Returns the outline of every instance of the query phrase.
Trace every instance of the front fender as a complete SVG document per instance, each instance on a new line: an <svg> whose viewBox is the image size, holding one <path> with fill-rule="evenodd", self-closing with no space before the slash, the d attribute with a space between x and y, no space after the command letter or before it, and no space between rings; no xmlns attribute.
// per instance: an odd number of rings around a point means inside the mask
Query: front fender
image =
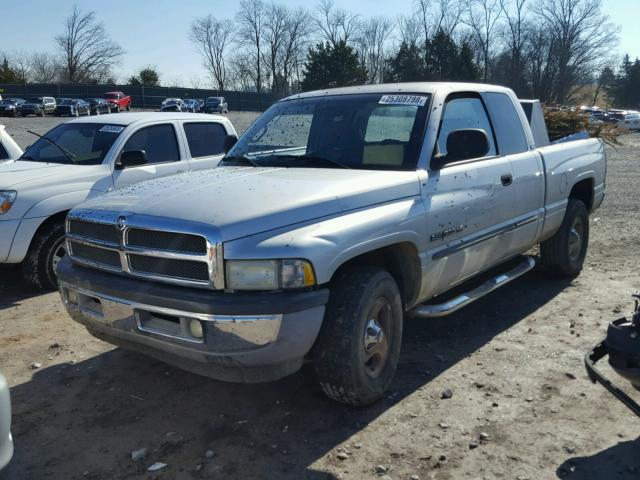
<svg viewBox="0 0 640 480"><path fill-rule="evenodd" d="M340 214L320 221L295 225L224 243L224 259L254 259L299 258L308 260L313 264L318 284L328 283L338 268L349 260L366 253L398 243L411 243L419 253L425 249L426 227L424 205L419 198L408 198L397 201Z"/></svg>
<svg viewBox="0 0 640 480"><path fill-rule="evenodd" d="M44 217L49 217L58 213L69 210L86 200L105 192L98 190L91 189L89 190L81 190L59 194L47 198L33 205L23 216L24 219Z"/></svg>

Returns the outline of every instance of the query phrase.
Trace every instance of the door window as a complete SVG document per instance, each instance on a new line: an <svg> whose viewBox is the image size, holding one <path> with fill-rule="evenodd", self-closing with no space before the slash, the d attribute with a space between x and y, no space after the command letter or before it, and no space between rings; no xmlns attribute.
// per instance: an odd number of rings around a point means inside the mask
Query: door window
<svg viewBox="0 0 640 480"><path fill-rule="evenodd" d="M9 155L4 146L0 143L0 160L4 160L9 159Z"/></svg>
<svg viewBox="0 0 640 480"><path fill-rule="evenodd" d="M162 124L143 128L132 135L126 143L122 151L139 150L144 150L147 156L148 164L164 163L178 161L180 157L175 131L173 125L167 124Z"/></svg>
<svg viewBox="0 0 640 480"><path fill-rule="evenodd" d="M227 134L225 127L219 123L209 122L194 123L184 123L184 128L191 155L194 158L217 155L224 153L224 145Z"/></svg>
<svg viewBox="0 0 640 480"><path fill-rule="evenodd" d="M480 129L484 131L487 136L489 144L489 150L486 156L493 156L497 155L493 131L488 117L481 99L476 97L458 97L447 101L445 105L438 138L437 143L437 153L442 154L446 154L446 144L449 133L456 130L467 129Z"/></svg>

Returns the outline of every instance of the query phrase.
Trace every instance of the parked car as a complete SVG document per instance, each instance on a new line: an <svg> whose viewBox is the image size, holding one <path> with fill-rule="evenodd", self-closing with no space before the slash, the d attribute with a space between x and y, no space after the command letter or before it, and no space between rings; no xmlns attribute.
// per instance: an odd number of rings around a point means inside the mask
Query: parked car
<svg viewBox="0 0 640 480"><path fill-rule="evenodd" d="M162 112L179 112L183 111L184 104L182 100L177 98L175 99L171 99L162 106L161 109Z"/></svg>
<svg viewBox="0 0 640 480"><path fill-rule="evenodd" d="M307 357L313 362L318 382L328 397L352 405L368 404L383 396L392 381L400 354L404 316L438 317L452 312L533 269L536 259L522 254L541 243L540 260L552 276L575 277L582 269L589 237L589 214L600 206L605 192L605 151L603 142L595 138L550 146L539 102L528 104L529 118L511 90L499 86L456 83L413 83L351 87L298 94L275 103L250 126L212 174L192 173L173 177L170 186L164 180L153 180L95 197L70 211L67 224L67 249L72 253L59 264L60 293L69 314L97 338L144 353L187 370L227 381L256 382L275 380L297 371Z"/></svg>
<svg viewBox="0 0 640 480"><path fill-rule="evenodd" d="M111 113L111 104L104 99L100 98L90 98L86 100L90 107L90 114L93 115L107 114Z"/></svg>
<svg viewBox="0 0 640 480"><path fill-rule="evenodd" d="M19 106L26 102L25 100L20 98L6 98L1 100L0 101L0 115L10 116L15 117L17 109L19 109Z"/></svg>
<svg viewBox="0 0 640 480"><path fill-rule="evenodd" d="M87 198L112 189L147 179L189 171L215 167L223 156L224 145L227 135L234 139L236 134L232 123L225 118L194 114L148 113L109 115L97 119L93 117L77 118L58 125L32 144L18 160L0 164L0 263L21 264L25 279L36 287L47 289L56 288L55 268L66 251L64 243L64 221L68 210Z"/></svg>
<svg viewBox="0 0 640 480"><path fill-rule="evenodd" d="M0 163L9 160L14 160L22 155L22 150L6 131L5 126L0 124Z"/></svg>
<svg viewBox="0 0 640 480"><path fill-rule="evenodd" d="M167 103L177 100L177 98L165 98L161 103L160 108L164 107Z"/></svg>
<svg viewBox="0 0 640 480"><path fill-rule="evenodd" d="M196 113L200 112L203 105L204 105L204 101L201 99L184 99L183 104L182 111L186 111L189 112Z"/></svg>
<svg viewBox="0 0 640 480"><path fill-rule="evenodd" d="M11 425L11 408L9 387L5 378L1 373L0 376L0 472L10 462L14 450L12 437L10 429Z"/></svg>
<svg viewBox="0 0 640 480"><path fill-rule="evenodd" d="M131 97L122 93L124 92L115 91L113 92L108 92L104 94L104 98L111 104L112 111L119 112L124 110L129 111L131 110Z"/></svg>
<svg viewBox="0 0 640 480"><path fill-rule="evenodd" d="M624 116L624 119L619 121L618 124L620 126L626 128L630 130L640 130L640 114L634 114L628 114Z"/></svg>
<svg viewBox="0 0 640 480"><path fill-rule="evenodd" d="M90 105L85 101L81 99L68 99L57 105L54 111L54 116L71 116L90 115Z"/></svg>
<svg viewBox="0 0 640 480"><path fill-rule="evenodd" d="M27 100L16 108L16 113L24 117L31 115L44 116L53 113L56 107L56 103L54 97L35 97Z"/></svg>
<svg viewBox="0 0 640 480"><path fill-rule="evenodd" d="M210 97L206 99L206 100L202 108L202 113L228 113L228 106L226 101L224 97Z"/></svg>

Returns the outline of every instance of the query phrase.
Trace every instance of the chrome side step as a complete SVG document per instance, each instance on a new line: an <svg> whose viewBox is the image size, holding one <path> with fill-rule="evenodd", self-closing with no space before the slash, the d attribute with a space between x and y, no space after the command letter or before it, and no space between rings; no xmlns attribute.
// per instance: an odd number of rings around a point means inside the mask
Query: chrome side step
<svg viewBox="0 0 640 480"><path fill-rule="evenodd" d="M441 304L424 304L416 307L410 312L410 316L425 318L441 317L452 313L462 308L528 272L534 267L536 262L532 257L526 256L520 264L508 271L500 274L490 279L474 289L468 292L459 295Z"/></svg>

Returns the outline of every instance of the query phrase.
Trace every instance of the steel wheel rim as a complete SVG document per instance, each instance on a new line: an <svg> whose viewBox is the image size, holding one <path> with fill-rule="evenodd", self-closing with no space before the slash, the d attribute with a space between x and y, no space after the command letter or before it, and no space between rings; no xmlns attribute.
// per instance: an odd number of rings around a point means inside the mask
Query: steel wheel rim
<svg viewBox="0 0 640 480"><path fill-rule="evenodd" d="M66 255L66 251L64 241L62 241L53 249L53 253L51 261L53 273L56 274L58 266L63 257Z"/></svg>
<svg viewBox="0 0 640 480"><path fill-rule="evenodd" d="M363 343L364 365L367 376L374 378L378 378L386 366L389 355L390 343L390 337L392 318L392 312L390 303L385 298L378 298L367 315L363 338Z"/></svg>
<svg viewBox="0 0 640 480"><path fill-rule="evenodd" d="M569 234L568 252L569 258L573 261L578 260L581 254L583 242L584 232L584 223L580 217L577 217L573 220Z"/></svg>

